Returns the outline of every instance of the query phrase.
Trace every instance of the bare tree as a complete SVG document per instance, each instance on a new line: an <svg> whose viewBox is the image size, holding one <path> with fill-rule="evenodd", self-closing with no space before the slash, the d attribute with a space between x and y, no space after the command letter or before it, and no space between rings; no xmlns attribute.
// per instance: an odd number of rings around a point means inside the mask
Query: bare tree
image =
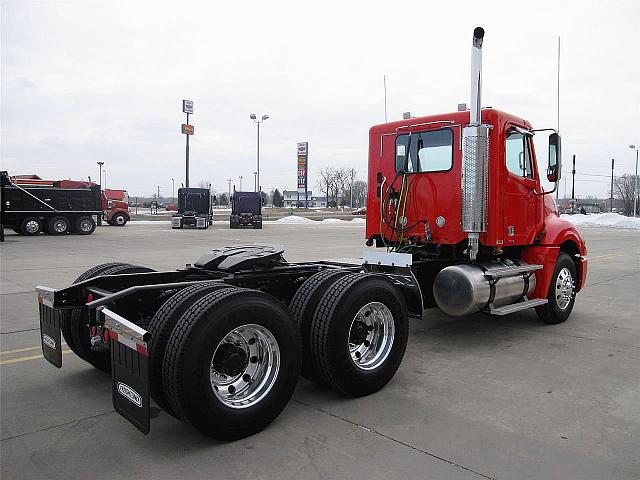
<svg viewBox="0 0 640 480"><path fill-rule="evenodd" d="M354 205L360 207L364 206L366 202L367 192L367 182L360 180L355 180L352 187L353 195L353 199Z"/></svg>
<svg viewBox="0 0 640 480"><path fill-rule="evenodd" d="M633 215L633 209L634 201L637 201L636 182L636 176L625 174L614 179L614 197L622 201L624 213L627 215Z"/></svg>
<svg viewBox="0 0 640 480"><path fill-rule="evenodd" d="M330 199L335 181L336 173L335 169L331 167L323 167L319 173L320 179L318 180L318 184L320 191L325 193L327 200L327 207L329 207Z"/></svg>
<svg viewBox="0 0 640 480"><path fill-rule="evenodd" d="M198 185L198 188L209 188L209 182L205 180L200 180L197 185Z"/></svg>

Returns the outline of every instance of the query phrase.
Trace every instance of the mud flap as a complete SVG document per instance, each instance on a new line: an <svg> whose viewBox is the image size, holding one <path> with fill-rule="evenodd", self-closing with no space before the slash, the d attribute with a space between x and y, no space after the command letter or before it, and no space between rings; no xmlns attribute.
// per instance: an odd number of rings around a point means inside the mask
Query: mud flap
<svg viewBox="0 0 640 480"><path fill-rule="evenodd" d="M61 309L54 309L54 289L48 287L38 286L36 289L38 296L40 327L42 350L44 358L50 363L58 368L62 368L61 324L63 312Z"/></svg>
<svg viewBox="0 0 640 480"><path fill-rule="evenodd" d="M150 399L149 376L149 361L147 347L147 341L150 334L145 330L104 307L100 307L99 311L104 317L104 324L109 331L112 368L112 399L115 410L142 432L147 435L150 430Z"/></svg>

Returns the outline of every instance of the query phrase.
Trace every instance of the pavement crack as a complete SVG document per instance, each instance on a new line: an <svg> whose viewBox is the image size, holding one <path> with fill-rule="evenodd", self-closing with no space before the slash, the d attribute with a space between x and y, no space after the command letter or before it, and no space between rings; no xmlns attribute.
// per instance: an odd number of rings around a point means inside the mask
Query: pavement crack
<svg viewBox="0 0 640 480"><path fill-rule="evenodd" d="M33 328L18 330L3 332L0 333L0 335L6 335L18 333L33 331L39 330L39 327L35 327Z"/></svg>
<svg viewBox="0 0 640 480"><path fill-rule="evenodd" d="M640 274L640 271L636 272L634 272L622 275L608 279L597 282L591 283L586 284L583 288L587 288L593 286L602 284L621 279L626 277L635 275Z"/></svg>
<svg viewBox="0 0 640 480"><path fill-rule="evenodd" d="M482 473L443 457L410 444L379 431L374 428L363 425L346 418L311 405L305 402L295 399L293 401L299 404L350 424L357 428L359 428L379 436L395 443L446 463L452 466L490 480L495 480L496 477L490 476Z"/></svg>
<svg viewBox="0 0 640 480"><path fill-rule="evenodd" d="M109 410L111 411L104 412L90 416L77 419L51 426L32 431L19 434L7 437L0 440L2 442L18 438L25 436L34 434L50 430L64 426L74 424L82 421L91 419L107 415L115 412L115 410Z"/></svg>

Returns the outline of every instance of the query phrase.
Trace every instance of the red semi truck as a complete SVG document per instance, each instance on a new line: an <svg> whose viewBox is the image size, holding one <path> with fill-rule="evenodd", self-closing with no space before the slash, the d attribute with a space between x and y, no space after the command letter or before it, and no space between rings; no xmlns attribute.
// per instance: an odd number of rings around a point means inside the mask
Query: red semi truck
<svg viewBox="0 0 640 480"><path fill-rule="evenodd" d="M481 50L485 30L476 28L472 40L471 110L416 118L374 126L369 133L369 162L366 243L379 247L365 250L361 265L322 261L297 263L285 262L283 247L247 245L215 249L202 255L194 264L178 270L161 272L121 262L99 265L81 274L71 286L61 289L37 287L44 358L57 367L62 367L62 334L71 350L95 367L112 373L112 397L115 410L146 434L150 428L150 401L214 439L232 440L248 436L267 426L283 409L293 394L298 374L349 396L366 396L384 387L400 366L407 342L410 317L420 321L434 306L453 316L481 313L504 315L532 307L547 325L567 320L587 274L586 246L580 234L572 224L560 219L550 191L543 191L532 136L543 132L517 116L480 106ZM559 134L554 130L549 136L547 179L557 186L561 171Z"/></svg>

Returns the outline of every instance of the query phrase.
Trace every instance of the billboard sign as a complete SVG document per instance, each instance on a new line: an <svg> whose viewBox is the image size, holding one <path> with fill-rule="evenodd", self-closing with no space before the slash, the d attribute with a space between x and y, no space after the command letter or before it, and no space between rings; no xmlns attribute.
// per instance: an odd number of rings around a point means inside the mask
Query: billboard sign
<svg viewBox="0 0 640 480"><path fill-rule="evenodd" d="M297 145L297 185L298 193L305 195L303 198L306 198L307 183L308 181L307 177L308 169L308 142L299 142Z"/></svg>
<svg viewBox="0 0 640 480"><path fill-rule="evenodd" d="M194 126L192 125L186 124L182 124L182 128L181 130L182 134L191 135L195 134L194 133Z"/></svg>
<svg viewBox="0 0 640 480"><path fill-rule="evenodd" d="M193 114L193 101L189 100L183 100L182 102L182 106L183 112L189 114Z"/></svg>

